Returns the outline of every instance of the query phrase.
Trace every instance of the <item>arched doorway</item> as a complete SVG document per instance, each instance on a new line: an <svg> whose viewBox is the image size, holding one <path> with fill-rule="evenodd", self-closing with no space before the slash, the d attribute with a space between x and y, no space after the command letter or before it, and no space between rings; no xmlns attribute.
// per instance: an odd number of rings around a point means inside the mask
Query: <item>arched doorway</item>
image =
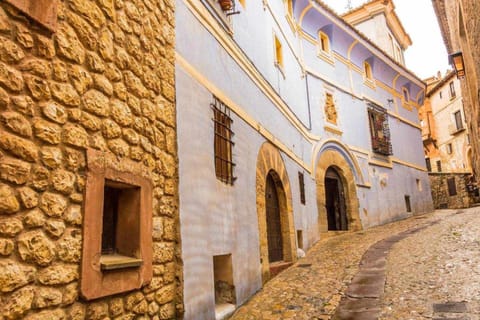
<svg viewBox="0 0 480 320"><path fill-rule="evenodd" d="M322 152L319 157L316 169L317 199L319 231L322 233L332 230L343 230L356 231L362 229L359 213L359 202L357 197L355 177L349 164L342 154L336 150L329 149ZM329 215L329 206L330 208L330 218Z"/></svg>
<svg viewBox="0 0 480 320"><path fill-rule="evenodd" d="M265 196L266 210L267 235L268 251L268 257L270 263L282 261L283 259L283 248L282 231L280 209L279 197L277 192L272 171L267 175Z"/></svg>
<svg viewBox="0 0 480 320"><path fill-rule="evenodd" d="M338 173L334 168L330 167L327 171L325 175L325 205L327 213L327 218L328 230L331 231L348 230L348 221L346 211L345 193L343 185L341 178Z"/></svg>
<svg viewBox="0 0 480 320"><path fill-rule="evenodd" d="M280 153L274 146L266 142L260 148L257 160L256 181L256 195L259 234L259 245L262 280L265 283L285 267L295 262L296 258L295 254L296 250L295 233L293 218L292 200L291 189L287 171Z"/></svg>

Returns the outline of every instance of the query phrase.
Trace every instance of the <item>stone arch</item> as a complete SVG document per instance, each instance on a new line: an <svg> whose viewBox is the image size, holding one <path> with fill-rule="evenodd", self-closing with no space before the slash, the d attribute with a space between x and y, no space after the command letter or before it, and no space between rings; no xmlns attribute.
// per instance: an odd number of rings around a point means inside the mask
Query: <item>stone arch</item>
<svg viewBox="0 0 480 320"><path fill-rule="evenodd" d="M260 148L257 159L256 176L256 199L259 234L259 247L261 264L262 280L263 283L267 282L271 277L268 249L267 229L266 218L266 201L265 196L267 176L270 174L274 180L277 193L279 200L284 263L293 263L296 259L296 248L291 189L287 171L280 153L272 144L265 142Z"/></svg>
<svg viewBox="0 0 480 320"><path fill-rule="evenodd" d="M328 231L328 223L325 196L325 176L328 169L333 168L338 174L341 180L345 194L346 213L350 232L353 231L361 230L362 226L359 214L359 203L356 190L356 181L354 173L348 161L343 157L341 153L334 149L327 149L321 153L317 163L315 176L316 182L317 196L318 218L319 229L320 233L324 233Z"/></svg>

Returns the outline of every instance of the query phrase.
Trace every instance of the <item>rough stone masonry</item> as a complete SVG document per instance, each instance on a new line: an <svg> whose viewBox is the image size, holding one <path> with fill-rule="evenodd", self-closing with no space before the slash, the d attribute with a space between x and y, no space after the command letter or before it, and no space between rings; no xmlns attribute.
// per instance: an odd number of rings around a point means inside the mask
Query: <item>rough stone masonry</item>
<svg viewBox="0 0 480 320"><path fill-rule="evenodd" d="M7 319L164 319L180 318L182 313L182 283L178 223L178 183L175 117L174 48L174 0L57 0L56 30L49 30L11 4L0 1L0 318ZM150 283L140 289L91 301L81 298L79 282L82 275L80 267L82 257L84 204L86 172L86 150L90 148L114 155L118 162L133 161L143 168L153 185L153 277Z"/></svg>

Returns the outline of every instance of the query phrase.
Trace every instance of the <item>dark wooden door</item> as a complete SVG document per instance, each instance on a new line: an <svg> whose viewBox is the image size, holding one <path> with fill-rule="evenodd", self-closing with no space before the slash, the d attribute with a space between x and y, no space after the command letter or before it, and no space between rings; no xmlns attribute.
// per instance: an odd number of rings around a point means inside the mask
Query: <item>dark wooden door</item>
<svg viewBox="0 0 480 320"><path fill-rule="evenodd" d="M328 230L332 230L336 231L341 230L348 230L348 223L347 219L345 201L343 187L341 180L335 170L329 169L327 172L325 180L325 194L328 228Z"/></svg>
<svg viewBox="0 0 480 320"><path fill-rule="evenodd" d="M268 248L269 258L269 262L283 261L283 248L281 227L280 212L280 208L277 191L273 177L272 177L270 173L267 177L266 186L266 211L267 233Z"/></svg>

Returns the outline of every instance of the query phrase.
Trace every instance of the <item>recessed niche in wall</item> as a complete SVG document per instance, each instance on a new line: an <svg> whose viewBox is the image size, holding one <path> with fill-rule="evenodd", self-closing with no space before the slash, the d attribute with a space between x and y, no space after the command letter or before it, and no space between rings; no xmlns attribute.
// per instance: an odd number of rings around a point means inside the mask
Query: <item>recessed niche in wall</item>
<svg viewBox="0 0 480 320"><path fill-rule="evenodd" d="M215 320L221 320L226 319L235 311L236 300L235 287L233 282L232 259L231 254L213 256L214 276L215 304Z"/></svg>
<svg viewBox="0 0 480 320"><path fill-rule="evenodd" d="M152 261L153 256L152 243L152 182L142 174L142 166L127 159L118 160L114 157L99 151L87 149L87 164L84 212L83 245L80 292L83 297L88 300L125 292L140 288L148 283L152 277L153 272Z"/></svg>
<svg viewBox="0 0 480 320"><path fill-rule="evenodd" d="M303 249L303 231L301 230L297 230L297 242L298 248Z"/></svg>
<svg viewBox="0 0 480 320"><path fill-rule="evenodd" d="M411 208L410 197L409 195L405 195L404 199L405 199L406 210L407 212L411 212L412 211Z"/></svg>

